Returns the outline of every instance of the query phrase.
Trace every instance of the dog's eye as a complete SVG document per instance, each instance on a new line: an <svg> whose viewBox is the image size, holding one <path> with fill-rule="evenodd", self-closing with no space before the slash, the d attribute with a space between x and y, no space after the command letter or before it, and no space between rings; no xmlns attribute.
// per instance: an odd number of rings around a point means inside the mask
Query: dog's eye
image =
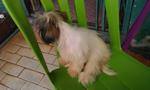
<svg viewBox="0 0 150 90"><path fill-rule="evenodd" d="M47 44L49 44L55 42L55 38L51 36L46 35L46 30L40 30L39 34L40 34L41 39Z"/></svg>

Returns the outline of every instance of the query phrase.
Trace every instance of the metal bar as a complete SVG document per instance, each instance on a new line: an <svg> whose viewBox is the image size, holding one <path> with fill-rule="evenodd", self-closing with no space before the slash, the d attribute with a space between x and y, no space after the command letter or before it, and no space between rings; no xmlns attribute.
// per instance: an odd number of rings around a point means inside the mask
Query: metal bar
<svg viewBox="0 0 150 90"><path fill-rule="evenodd" d="M99 17L100 5L100 0L96 0L96 31L100 30L99 29Z"/></svg>
<svg viewBox="0 0 150 90"><path fill-rule="evenodd" d="M128 32L128 31L130 24L129 25L130 22L131 14L134 1L135 0L128 0L126 1L125 14L123 20L122 33L123 37L122 35L122 40L123 42L125 38Z"/></svg>
<svg viewBox="0 0 150 90"><path fill-rule="evenodd" d="M102 7L102 19L101 17L102 23L101 21L102 25L102 31L105 31L105 20L106 22L105 17L105 4L104 0L102 0L102 4L103 2Z"/></svg>

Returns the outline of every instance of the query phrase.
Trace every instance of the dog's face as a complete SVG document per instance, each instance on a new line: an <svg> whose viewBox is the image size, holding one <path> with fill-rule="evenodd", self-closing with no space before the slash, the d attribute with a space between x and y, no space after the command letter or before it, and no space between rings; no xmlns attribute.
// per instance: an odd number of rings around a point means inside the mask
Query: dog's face
<svg viewBox="0 0 150 90"><path fill-rule="evenodd" d="M57 11L59 10L53 10L55 11L51 11L47 13L46 13L39 17L38 18L35 23L37 28L39 29L39 32L40 36L45 43L47 44L52 43L59 39L60 31L59 25L59 21L63 21L67 22L68 21L67 16L65 12Z"/></svg>

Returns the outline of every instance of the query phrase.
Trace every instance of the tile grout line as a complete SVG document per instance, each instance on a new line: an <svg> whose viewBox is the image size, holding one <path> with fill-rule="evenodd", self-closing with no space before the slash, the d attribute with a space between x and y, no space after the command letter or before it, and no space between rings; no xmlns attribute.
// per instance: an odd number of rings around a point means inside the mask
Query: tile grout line
<svg viewBox="0 0 150 90"><path fill-rule="evenodd" d="M17 52L22 48L19 46L18 45L19 49L14 53L17 54ZM16 44L16 46L17 46L17 45Z"/></svg>
<svg viewBox="0 0 150 90"><path fill-rule="evenodd" d="M13 75L7 74L8 75L22 80L26 82L24 83L28 82L39 86L45 88L49 90L49 89L41 85L40 86L40 81L38 84L34 82L26 80L22 78L14 76ZM2 84L1 81L0 83ZM43 76L44 76L44 75L43 74ZM6 76L5 75L5 77L6 77ZM3 79L4 79L4 78L3 77ZM42 79L41 78L41 80L42 80ZM10 87L9 86L9 88L10 88Z"/></svg>
<svg viewBox="0 0 150 90"><path fill-rule="evenodd" d="M33 59L25 56L21 56L16 63L9 62L9 61L1 59L6 62L1 68L3 68L5 65L6 64L8 63L19 66L25 69L26 69L39 73L44 74L42 72L35 70L34 70L30 68L25 67L18 64L18 62L22 59L20 58L25 57L31 59ZM58 67L58 66L54 64L55 61L52 62L54 63L46 63L53 66ZM39 61L37 61L38 63L36 64L40 64ZM35 58L34 60L36 60ZM1 69L0 68L0 70L1 70Z"/></svg>
<svg viewBox="0 0 150 90"><path fill-rule="evenodd" d="M5 73L6 75L0 80L0 84L1 82L8 74L1 70L1 72Z"/></svg>
<svg viewBox="0 0 150 90"><path fill-rule="evenodd" d="M5 85L0 82L1 85L12 90L15 90Z"/></svg>
<svg viewBox="0 0 150 90"><path fill-rule="evenodd" d="M9 63L10 64L14 64L12 65L23 67L21 68L25 69L36 72L41 74L45 74L43 73L38 71L25 67L24 67L20 65L9 62L5 61L7 62L3 65L2 69L3 68L5 64ZM1 71L1 67L0 69ZM8 74L8 73L7 72L7 74Z"/></svg>
<svg viewBox="0 0 150 90"><path fill-rule="evenodd" d="M16 63L14 64L18 65L18 63L21 59L23 56L20 55L20 57Z"/></svg>
<svg viewBox="0 0 150 90"><path fill-rule="evenodd" d="M6 62L1 66L0 71L1 69L7 62L7 61L0 59L0 60Z"/></svg>
<svg viewBox="0 0 150 90"><path fill-rule="evenodd" d="M26 81L20 89L21 90L22 90L22 89L27 82L28 84L28 81ZM19 79L20 79L20 78L19 77ZM29 81L29 83L30 83L30 82Z"/></svg>
<svg viewBox="0 0 150 90"><path fill-rule="evenodd" d="M25 69L24 67L23 70L15 77L18 77L19 79L19 77Z"/></svg>

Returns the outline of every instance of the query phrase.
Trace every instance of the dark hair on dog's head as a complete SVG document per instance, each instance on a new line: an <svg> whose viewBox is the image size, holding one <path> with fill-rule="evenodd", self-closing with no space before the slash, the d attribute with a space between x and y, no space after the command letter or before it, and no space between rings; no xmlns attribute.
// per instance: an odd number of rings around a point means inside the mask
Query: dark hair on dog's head
<svg viewBox="0 0 150 90"><path fill-rule="evenodd" d="M38 18L35 22L36 26L39 30L40 37L41 37L43 41L47 44L52 43L59 39L60 31L59 25L59 21L63 21L67 22L68 20L67 16L65 12L62 12L58 10L53 10L55 11L51 11L47 13L45 13L39 17Z"/></svg>

